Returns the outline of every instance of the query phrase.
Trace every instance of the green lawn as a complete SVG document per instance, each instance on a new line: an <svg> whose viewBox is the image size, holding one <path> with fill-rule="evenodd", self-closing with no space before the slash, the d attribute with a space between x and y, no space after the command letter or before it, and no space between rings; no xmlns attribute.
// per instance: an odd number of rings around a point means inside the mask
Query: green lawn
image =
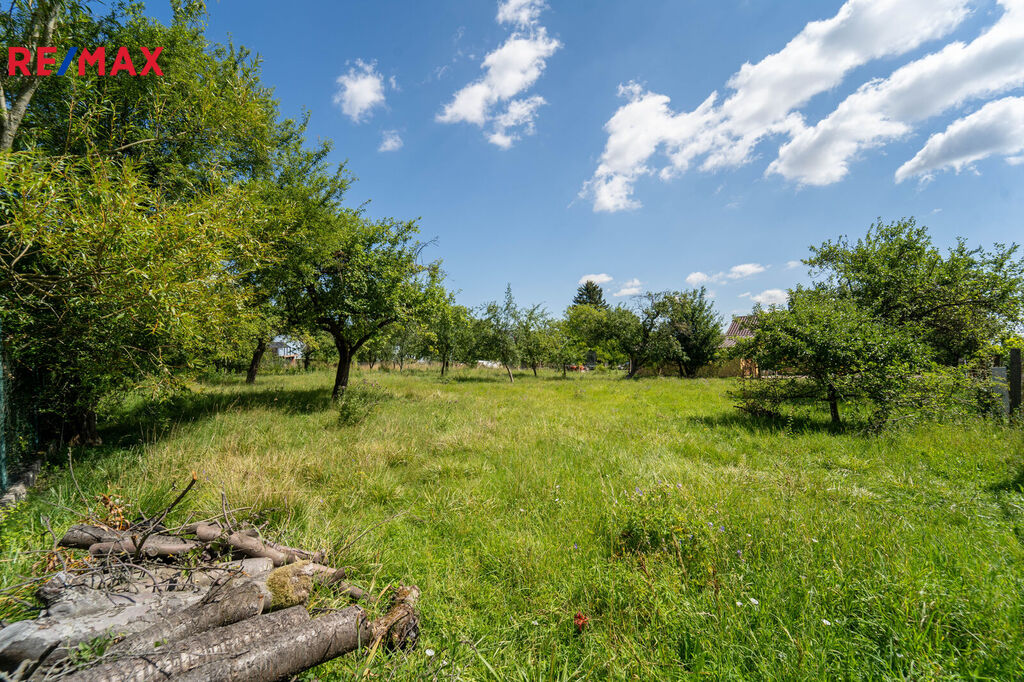
<svg viewBox="0 0 1024 682"><path fill-rule="evenodd" d="M206 385L168 409L142 408L107 436L109 445L76 459L77 478L88 496L111 489L151 511L164 505L194 468L203 482L181 509L219 510L222 488L234 505L255 505L287 542L310 547L332 547L385 519L336 561L367 587L413 582L422 588L422 638L414 653L372 660L373 678L516 679L1024 679L1024 433L997 424L931 425L882 437L830 433L822 418L754 423L732 408L729 380L646 379L632 383L608 375L519 377L513 386L490 370L460 371L441 381L434 372L408 371L354 373L359 395L388 394L365 415L358 404L342 418L329 401L330 374L262 377L254 387L233 383ZM49 546L38 517L47 513L59 533L74 517L58 506L82 507L65 468L44 478L45 490L3 522L3 580L11 584L36 556L11 551ZM332 663L326 671L345 679L360 668L355 660ZM590 618L581 635L572 624L577 611Z"/></svg>

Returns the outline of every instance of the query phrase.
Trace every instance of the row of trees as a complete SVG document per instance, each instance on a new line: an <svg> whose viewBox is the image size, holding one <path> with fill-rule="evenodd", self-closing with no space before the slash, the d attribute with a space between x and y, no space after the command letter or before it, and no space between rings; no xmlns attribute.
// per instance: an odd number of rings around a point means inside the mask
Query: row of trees
<svg viewBox="0 0 1024 682"><path fill-rule="evenodd" d="M504 366L510 381L514 381L512 370L524 367L535 372L543 366L558 368L564 373L571 366L601 363L611 367L625 366L628 378L647 367L671 365L682 376L692 376L717 358L721 341L722 320L713 307L705 289L651 293L638 297L632 306L608 307L599 286L589 281L580 286L578 294L562 318L551 317L541 305L518 305L509 286L502 301L493 301L473 310L456 304L452 295L431 300L422 318L411 318L365 345L357 358L372 366L381 361L401 366L409 359L429 358L439 363L442 376L453 363L476 364L478 360L495 361Z"/></svg>

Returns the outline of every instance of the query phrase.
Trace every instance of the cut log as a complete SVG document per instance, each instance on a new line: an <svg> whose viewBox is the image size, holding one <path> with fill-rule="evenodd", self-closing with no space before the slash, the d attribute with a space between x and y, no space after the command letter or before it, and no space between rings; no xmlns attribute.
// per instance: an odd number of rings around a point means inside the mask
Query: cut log
<svg viewBox="0 0 1024 682"><path fill-rule="evenodd" d="M269 597L263 584L250 581L237 584L229 584L217 589L211 600L206 599L183 610L173 613L149 628L110 647L108 651L113 654L125 654L151 651L156 647L207 631L213 628L231 624L260 614L269 603Z"/></svg>
<svg viewBox="0 0 1024 682"><path fill-rule="evenodd" d="M155 594L111 594L95 591L87 597L89 606L76 612L70 606L67 612L75 615L48 614L36 619L16 622L0 630L0 670L14 670L23 660L39 660L52 649L57 647L46 659L53 661L66 656L68 649L103 636L118 636L135 634L166 618L167 614L187 607L201 600L201 593L180 591ZM95 610L105 599L107 607Z"/></svg>
<svg viewBox="0 0 1024 682"><path fill-rule="evenodd" d="M207 682L211 680L283 680L322 663L370 644L371 632L365 611L360 606L351 606L310 621L302 626L281 631L267 632L265 637L255 638L248 645L226 651L219 660L196 667L173 679L177 682Z"/></svg>
<svg viewBox="0 0 1024 682"><path fill-rule="evenodd" d="M216 662L231 652L248 649L271 632L275 634L285 632L309 622L308 612L302 606L288 609L247 619L160 647L145 655L113 660L76 673L66 678L67 682L147 682L151 680L166 680L198 666Z"/></svg>
<svg viewBox="0 0 1024 682"><path fill-rule="evenodd" d="M83 524L75 524L69 528L59 542L60 546L72 548L87 549L96 543L115 542L127 537L124 532L96 526Z"/></svg>

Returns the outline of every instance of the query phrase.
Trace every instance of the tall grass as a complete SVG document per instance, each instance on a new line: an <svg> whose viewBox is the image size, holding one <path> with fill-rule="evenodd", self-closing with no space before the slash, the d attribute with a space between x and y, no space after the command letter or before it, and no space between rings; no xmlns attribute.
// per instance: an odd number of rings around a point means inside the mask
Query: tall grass
<svg viewBox="0 0 1024 682"><path fill-rule="evenodd" d="M368 671L380 678L527 679L1024 679L1024 487L1024 437L1019 430L987 422L924 426L878 437L831 432L824 419L808 416L786 422L751 421L731 407L729 380L647 379L630 383L610 376L519 376L513 386L490 370L459 370L442 380L432 372L357 372L353 379L362 395L340 410L329 403L329 374L262 377L254 387L232 382L208 384L162 408L141 404L107 435L111 444L76 461L77 478L87 497L110 490L151 510L173 497L171 486L196 469L203 482L179 511L219 509L222 488L234 505L254 507L289 544L338 548L370 527L374 528L336 560L358 581L379 591L389 585L415 583L423 589L421 645L409 655L375 656ZM38 518L46 513L58 530L72 521L79 494L65 469L49 473L42 492L2 523L3 578L9 585L50 541ZM347 679L364 665L355 659L335 661L316 674ZM581 633L572 622L577 611L590 619Z"/></svg>

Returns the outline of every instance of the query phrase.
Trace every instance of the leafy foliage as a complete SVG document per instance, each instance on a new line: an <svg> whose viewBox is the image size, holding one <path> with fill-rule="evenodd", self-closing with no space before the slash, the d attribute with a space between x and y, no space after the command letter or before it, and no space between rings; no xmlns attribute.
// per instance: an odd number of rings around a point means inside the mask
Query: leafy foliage
<svg viewBox="0 0 1024 682"><path fill-rule="evenodd" d="M175 384L178 371L190 369L231 334L235 321L245 316L245 295L235 276L261 256L261 244L254 239L249 227L260 220L260 212L240 188L230 187L192 202L167 202L144 182L132 165L99 160L55 159L32 153L0 154L0 307L8 350L17 372L32 372L48 378L39 387L41 405L57 430L68 415L69 428L88 431L92 414L101 398L151 379L166 387ZM235 263L234 271L223 268L225 261Z"/></svg>

